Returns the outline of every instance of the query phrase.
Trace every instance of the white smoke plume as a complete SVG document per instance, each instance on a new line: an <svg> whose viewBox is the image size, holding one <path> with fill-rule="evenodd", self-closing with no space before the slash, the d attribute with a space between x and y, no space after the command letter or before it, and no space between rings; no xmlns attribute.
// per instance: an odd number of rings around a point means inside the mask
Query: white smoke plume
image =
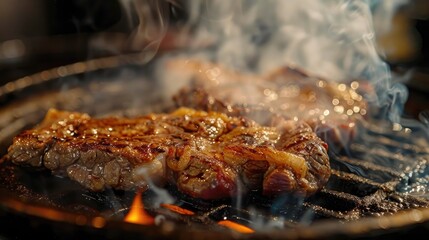
<svg viewBox="0 0 429 240"><path fill-rule="evenodd" d="M202 59L221 64L235 70L263 74L285 66L296 66L316 76L322 77L331 81L347 83L357 79L368 81L373 91L368 92L366 98L370 105L380 107L381 117L399 123L403 105L408 96L406 88L401 84L395 83L388 65L383 60L376 44L376 33L384 33L391 28L391 19L397 8L407 2L403 0L382 1L372 0L328 0L324 1L304 0L285 1L281 0L241 0L237 1L221 0L195 0L184 2L184 8L188 13L188 21L183 27L183 35L187 36L186 46L181 53L182 57Z"/></svg>

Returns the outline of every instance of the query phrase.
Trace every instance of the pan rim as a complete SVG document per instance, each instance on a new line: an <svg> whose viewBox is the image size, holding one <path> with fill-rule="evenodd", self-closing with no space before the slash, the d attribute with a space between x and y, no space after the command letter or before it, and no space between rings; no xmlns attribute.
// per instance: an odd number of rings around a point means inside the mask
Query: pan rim
<svg viewBox="0 0 429 240"><path fill-rule="evenodd" d="M390 231L406 227L414 227L420 224L429 224L429 208L416 208L399 211L390 215L362 217L356 220L351 220L343 222L337 219L333 219L319 220L308 226L298 226L294 229L280 230L275 229L267 233L261 232L257 232L250 235L239 234L225 231L225 236L235 239L240 238L246 239L250 237L258 239L317 239L338 236L354 236L379 232ZM115 68L122 66L136 64L140 65L148 63L151 60L145 52L101 58L78 62L53 68L40 72L35 73L12 81L0 87L0 98L17 91L21 91L34 86L53 81L65 77L99 70ZM39 215L40 209L55 211L59 214L66 214L66 217L62 219L45 219L52 221L61 221L65 223L76 225L76 219L82 215L67 212L45 207L36 208L29 203L19 199L14 199L6 194L0 194L0 206L7 211L13 211L26 214L37 217L46 218L46 215ZM94 227L91 223L94 222L94 218L89 220L84 225ZM148 226L149 229L158 228L157 226ZM181 230L187 231L190 229L186 228ZM123 222L119 224L130 224ZM106 220L107 223L112 220Z"/></svg>

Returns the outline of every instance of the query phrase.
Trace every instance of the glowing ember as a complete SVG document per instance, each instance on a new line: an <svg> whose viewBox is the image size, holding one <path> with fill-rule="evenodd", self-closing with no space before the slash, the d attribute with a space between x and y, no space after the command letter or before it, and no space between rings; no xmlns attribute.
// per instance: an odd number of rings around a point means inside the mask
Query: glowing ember
<svg viewBox="0 0 429 240"><path fill-rule="evenodd" d="M171 211L184 215L194 215L195 213L191 211L180 207L176 205L170 204L161 204L161 206L165 208L170 210Z"/></svg>
<svg viewBox="0 0 429 240"><path fill-rule="evenodd" d="M254 230L248 227L232 221L228 220L221 220L223 221L219 221L218 224L226 227L241 233L253 233L254 231Z"/></svg>
<svg viewBox="0 0 429 240"><path fill-rule="evenodd" d="M150 225L154 224L154 218L147 213L144 209L144 205L141 199L141 193L139 190L136 195L130 208L130 210L126 216L125 215L124 221L132 223L140 224L145 225Z"/></svg>

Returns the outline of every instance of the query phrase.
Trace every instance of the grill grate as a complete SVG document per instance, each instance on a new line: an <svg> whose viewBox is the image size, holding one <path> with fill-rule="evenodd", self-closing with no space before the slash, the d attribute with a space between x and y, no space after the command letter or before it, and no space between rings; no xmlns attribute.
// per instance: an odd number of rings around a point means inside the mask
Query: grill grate
<svg viewBox="0 0 429 240"><path fill-rule="evenodd" d="M176 205L194 212L192 216L182 215L161 207L152 206L157 196L154 192L148 191L143 196L143 200L151 213L155 215L161 215L169 221L187 225L206 225L213 229L223 228L215 223L221 220L228 219L256 229L276 228L280 229L291 228L301 225L307 225L315 223L323 219L329 219L343 222L356 220L369 216L379 216L393 214L402 210L429 207L429 202L427 198L412 195L401 192L404 176L408 176L414 170L411 166L423 164L429 155L426 151L416 151L407 145L396 153L389 153L385 151L369 151L372 159L358 158L364 155L364 146L359 144L353 144L350 149L351 157L343 155L331 155L332 175L326 187L313 196L305 200L288 196L272 199L266 198L257 193L251 194L244 199L237 199L221 201L205 201L190 198L178 192L172 187L167 187L169 193L177 198ZM4 162L0 172L1 186L5 187L14 192L21 198L38 202L69 211L80 211L85 214L100 215L112 219L121 220L128 210L134 193L120 191L116 192L94 193L86 191L65 179L51 176L48 172L43 172L20 168ZM393 166L403 166L403 169L395 169L384 165L385 158ZM390 141L391 145L402 146L399 142ZM66 184L69 189L63 189ZM404 173L399 172L404 169Z"/></svg>
<svg viewBox="0 0 429 240"><path fill-rule="evenodd" d="M195 227L202 226L206 229L216 231L226 230L216 223L221 220L228 219L261 231L269 229L290 230L315 224L325 220L333 222L355 222L362 218L394 215L403 210L429 207L429 199L423 190L419 196L418 186L427 188L421 180L428 179L429 148L416 141L411 143L408 133L391 131L373 124L363 123L358 139L345 151L330 154L332 170L332 176L325 188L313 196L305 200L288 196L272 199L261 197L257 192L244 198L221 201L205 201L192 199L167 186L167 190L177 199L176 205L194 212L192 216L182 215L161 207L151 206L157 196L151 191L144 193L143 199L150 214L164 216L164 222L173 222ZM130 81L128 85L117 82L87 82L84 88L81 82L76 86L69 85L68 89L32 96L30 100L16 101L0 109L0 153L4 153L12 137L22 129L31 126L40 121L49 107L88 112L92 115L102 116L112 114L134 115L147 112L139 103L144 102L153 109L158 109L166 103L158 95L147 81L142 84L139 73L138 81ZM0 162L0 191L31 204L38 204L89 216L102 216L113 221L122 219L127 212L134 196L135 192L108 191L101 193L88 192L69 180L51 176L48 172L16 167L6 162ZM143 99L136 99L134 95L125 95L131 88L133 92L138 92ZM120 99L124 100L115 102L114 106L110 105L112 99ZM0 200L7 196L1 195ZM93 103L106 103L103 105Z"/></svg>
<svg viewBox="0 0 429 240"><path fill-rule="evenodd" d="M222 219L231 219L250 226L263 222L275 227L288 228L303 224L311 224L321 219L336 219L340 221L352 221L364 217L390 215L402 210L429 207L429 200L425 197L404 193L405 187L404 183L406 176L411 176L418 166L426 166L426 160L429 156L428 150L415 145L405 144L393 139L402 137L400 132L393 136L387 137L382 133L368 131L372 136L368 146L375 146L371 150L359 143L352 144L348 152L349 156L343 155L331 155L332 176L326 187L318 193L306 200L282 198L278 199L265 199L255 196L250 197L247 202L243 202L243 209L237 207L233 204L212 205L205 203L196 203L191 200L182 200L177 203L200 214L196 218L197 222L218 221ZM262 211L249 211L249 209L257 209ZM185 195L178 199L186 199ZM258 227L267 227L263 224ZM189 219L184 222L189 223Z"/></svg>

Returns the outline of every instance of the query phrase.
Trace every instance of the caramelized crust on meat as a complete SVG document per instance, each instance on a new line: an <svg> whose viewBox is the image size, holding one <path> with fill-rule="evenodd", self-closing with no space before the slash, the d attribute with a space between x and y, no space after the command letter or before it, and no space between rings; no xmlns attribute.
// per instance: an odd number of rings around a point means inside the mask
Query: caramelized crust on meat
<svg viewBox="0 0 429 240"><path fill-rule="evenodd" d="M145 116L133 118L92 118L86 114L73 112L65 112L51 109L38 127L24 131L16 137L6 157L16 164L47 168L57 175L65 175L94 191L101 191L107 188L123 189L144 188L148 186L149 181L159 183L167 181L178 186L179 190L194 197L206 199L222 198L242 194L238 189L245 191L260 191L265 195L271 196L286 193L297 193L307 196L322 188L330 176L330 169L326 144L318 138L307 124L302 122L280 120L271 127L265 127L243 117L229 117L223 113L199 111L186 108L181 108L169 114L149 114Z"/></svg>

